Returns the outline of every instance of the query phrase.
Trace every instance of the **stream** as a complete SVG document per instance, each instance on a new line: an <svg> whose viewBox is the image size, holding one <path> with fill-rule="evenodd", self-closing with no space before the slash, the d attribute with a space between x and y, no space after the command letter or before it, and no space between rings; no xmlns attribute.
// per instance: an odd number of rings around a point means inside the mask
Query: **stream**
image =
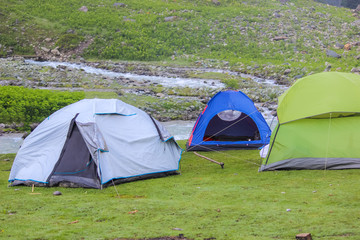
<svg viewBox="0 0 360 240"><path fill-rule="evenodd" d="M121 77L130 79L142 82L151 81L149 82L160 84L165 87L181 87L186 86L190 88L206 88L220 89L226 86L218 80L210 79L203 80L205 79L187 78L175 78L155 76L137 75L139 74L116 72L104 69L88 66L84 64L63 62L43 61L25 60L25 63L51 67L56 68L59 66L63 66L69 68L78 69L90 74L94 74L112 78Z"/></svg>
<svg viewBox="0 0 360 240"><path fill-rule="evenodd" d="M225 85L221 81L213 79L203 79L191 78L150 76L137 74L116 72L104 69L88 66L84 64L78 63L57 62L47 61L42 62L30 60L25 60L25 64L50 67L55 68L62 66L83 71L87 73L112 78L121 77L130 79L141 82L150 82L160 84L166 87L176 87L203 88L224 89ZM188 121L178 120L176 121L163 122L163 124L174 137L177 140L181 140L188 139L195 121ZM0 154L9 153L16 153L21 145L23 140L21 133L12 133L10 134L3 134L0 138ZM246 78L250 78L254 81L265 87L286 89L286 87L277 85L273 80L262 79L250 75L233 72L228 70L214 69L199 69L199 71L206 72L214 72L225 73L231 75L237 75ZM255 103L256 106L262 114L272 130L274 129L277 123L277 119L273 117L270 110L259 103Z"/></svg>

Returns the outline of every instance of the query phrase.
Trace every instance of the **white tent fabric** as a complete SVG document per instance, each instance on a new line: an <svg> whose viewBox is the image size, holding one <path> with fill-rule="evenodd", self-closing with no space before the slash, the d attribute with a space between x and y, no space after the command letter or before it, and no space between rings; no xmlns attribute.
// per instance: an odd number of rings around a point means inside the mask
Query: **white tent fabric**
<svg viewBox="0 0 360 240"><path fill-rule="evenodd" d="M124 178L162 172L178 170L182 150L162 125L140 109L116 99L85 99L61 109L54 113L42 122L24 141L14 161L9 178L9 182L18 181L34 181L48 184L48 179L59 159L68 135L71 122L75 117L75 122L96 165L101 184L105 184L113 179Z"/></svg>
<svg viewBox="0 0 360 240"><path fill-rule="evenodd" d="M266 158L267 154L269 150L269 144L265 145L260 151L260 157L262 158Z"/></svg>

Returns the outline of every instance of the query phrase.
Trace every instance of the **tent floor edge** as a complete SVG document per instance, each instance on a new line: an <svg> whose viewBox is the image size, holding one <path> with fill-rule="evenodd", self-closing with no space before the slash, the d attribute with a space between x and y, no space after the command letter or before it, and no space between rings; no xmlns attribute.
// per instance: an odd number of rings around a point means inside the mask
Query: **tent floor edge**
<svg viewBox="0 0 360 240"><path fill-rule="evenodd" d="M107 187L124 183L132 182L140 180L152 179L156 178L160 178L168 176L179 175L181 174L177 171L175 170L173 171L169 171L165 172L155 173L138 176L131 177L125 178L120 178L111 180L106 183L102 184L103 188L105 188Z"/></svg>

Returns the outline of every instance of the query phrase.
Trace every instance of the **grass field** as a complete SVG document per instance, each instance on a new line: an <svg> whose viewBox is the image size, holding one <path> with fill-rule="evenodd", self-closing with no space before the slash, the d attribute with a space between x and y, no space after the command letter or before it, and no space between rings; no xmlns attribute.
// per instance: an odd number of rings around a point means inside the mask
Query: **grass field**
<svg viewBox="0 0 360 240"><path fill-rule="evenodd" d="M0 56L17 55L37 55L43 48L52 50L56 48L72 57L82 56L87 59L142 61L153 61L190 66L201 64L208 67L219 67L228 66L236 71L282 78L285 82L292 81L298 75L307 75L314 72L322 72L330 64L332 70L349 72L353 67L359 67L358 59L359 51L355 46L350 50L338 49L333 45L358 42L359 25L353 23L357 20L349 9L335 7L309 0L293 0L284 4L277 0L250 0L244 1L230 0L222 1L217 4L210 0L183 0L179 1L157 0L146 1L134 0L123 0L120 7L115 5L116 1L102 1L86 0L82 1L66 0L41 1L33 0L22 1L16 0L0 1L0 49ZM343 57L333 58L326 55L325 49L332 49ZM89 45L86 49L76 53L72 52L83 45ZM286 69L292 69L288 76L282 76ZM78 10L85 5L89 11L83 12Z"/></svg>
<svg viewBox="0 0 360 240"><path fill-rule="evenodd" d="M7 181L12 162L15 154L0 155L0 238L13 239L84 239L149 238L165 236L176 236L181 234L190 239L295 239L296 234L309 231L315 239L360 239L360 229L358 225L360 215L359 170L319 171L280 171L258 173L258 167L260 160L258 150L244 150L213 153L204 153L204 155L225 163L224 169L189 152L184 152L180 166L180 175L123 184L101 190L90 189L52 188L35 188L33 193L31 187L8 187ZM55 190L62 191L61 197L52 195ZM183 148L186 142L180 141Z"/></svg>

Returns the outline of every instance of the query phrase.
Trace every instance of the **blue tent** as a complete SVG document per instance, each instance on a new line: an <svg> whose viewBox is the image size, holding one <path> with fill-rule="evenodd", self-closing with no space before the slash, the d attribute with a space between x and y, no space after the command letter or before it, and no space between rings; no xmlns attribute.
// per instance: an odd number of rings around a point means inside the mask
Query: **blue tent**
<svg viewBox="0 0 360 240"><path fill-rule="evenodd" d="M198 118L194 126L191 134L186 146L187 151L202 151L221 150L258 148L269 143L271 131L268 125L260 112L256 108L252 100L246 95L240 91L224 91L218 93L210 100L205 108Z"/></svg>

